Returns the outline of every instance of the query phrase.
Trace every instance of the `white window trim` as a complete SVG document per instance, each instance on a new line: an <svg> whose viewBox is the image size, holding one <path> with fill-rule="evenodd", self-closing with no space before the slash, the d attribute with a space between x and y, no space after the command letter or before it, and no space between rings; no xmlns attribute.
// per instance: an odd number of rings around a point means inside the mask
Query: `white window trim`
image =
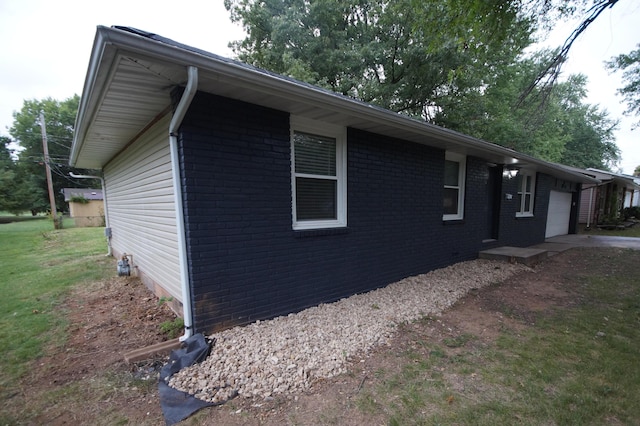
<svg viewBox="0 0 640 426"><path fill-rule="evenodd" d="M294 230L304 230L347 227L347 219L346 156L346 128L319 121L298 117L292 116L290 120L291 171L292 199L292 226ZM294 131L304 132L321 136L335 138L336 142L336 167L337 193L336 197L337 207L337 219L333 220L304 220L298 221L296 215L296 177L308 177L309 175L295 173Z"/></svg>
<svg viewBox="0 0 640 426"><path fill-rule="evenodd" d="M466 178L466 156L464 155L451 152L445 152L445 160L458 162L459 164L458 186L455 187L443 185L444 188L454 188L458 189L458 212L455 214L443 214L443 221L454 220L462 220L464 217L465 184Z"/></svg>
<svg viewBox="0 0 640 426"><path fill-rule="evenodd" d="M534 171L520 170L519 173L522 177L521 182L521 186L517 190L517 194L522 194L520 202L520 206L517 206L516 217L533 217L534 215L535 196L536 186L536 174ZM531 196L530 211L524 211L525 201L526 176L531 176L531 190L530 192Z"/></svg>

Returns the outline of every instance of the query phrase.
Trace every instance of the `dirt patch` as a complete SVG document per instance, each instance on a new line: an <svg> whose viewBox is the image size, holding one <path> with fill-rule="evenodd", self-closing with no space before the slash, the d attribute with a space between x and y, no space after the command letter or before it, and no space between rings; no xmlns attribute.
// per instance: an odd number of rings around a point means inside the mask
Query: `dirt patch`
<svg viewBox="0 0 640 426"><path fill-rule="evenodd" d="M195 416L194 425L276 425L339 424L343 425L386 424L387 418L379 414L380 410L367 410L366 403L379 407L389 401L369 401L360 397L380 382L378 372L385 372L384 377L388 378L399 372L408 358L417 362L430 356L455 358L457 353L470 350L470 346L481 349L493 342L505 329L518 333L531 326L543 316L552 314L554 310L574 305L580 301L576 277L607 274L611 267L610 260L620 249L575 249L545 260L531 272L521 273L502 283L471 292L440 316L404 325L389 344L361 357L353 357L348 374L315 384L309 393L263 401L236 399L222 406L204 410ZM465 389L480 393L485 391L480 380L443 371L451 390ZM446 353L433 352L433 346L443 348Z"/></svg>
<svg viewBox="0 0 640 426"><path fill-rule="evenodd" d="M124 356L126 352L166 340L167 336L160 331L160 324L166 321L173 321L176 317L166 304L160 303L136 277L115 277L110 279L75 289L66 300L63 308L68 312L69 326L69 337L63 346L50 346L46 355L34 363L30 374L21 381L22 394L14 398L14 408L23 415L14 414L15 418L29 418L29 423L58 425L73 424L114 424L126 419L133 424L162 424L162 415L158 401L157 386L157 373L167 359L160 357L133 364L124 363Z"/></svg>
<svg viewBox="0 0 640 426"><path fill-rule="evenodd" d="M551 258L537 266L534 271L519 274L503 283L472 292L440 316L404 325L390 343L365 355L352 357L348 374L315 383L307 393L267 399L251 399L237 398L223 405L202 410L185 423L203 425L339 424L343 425L382 424L387 422L377 410L366 410L362 405L379 403L361 398L367 389L376 385L379 371L390 372L401 368L399 360L406 362L408 352L419 361L420 357L437 356L423 342L435 342L452 356L470 340L479 347L490 343L506 328L517 332L529 327L556 309L581 302L576 277L611 273L610 259L620 251L616 249L575 249ZM67 424L164 424L157 393L157 371L165 359L152 359L136 365L127 365L122 358L125 352L167 339L159 332L159 323L176 318L166 305L160 304L139 281L133 278L114 278L74 291L67 304L70 323L70 337L64 346L50 348L47 355L34 363L32 373L21 382L21 396L13 398L12 410L34 412L27 407L36 407L37 417L28 416L28 423ZM444 371L453 388L476 389L472 378L463 378Z"/></svg>

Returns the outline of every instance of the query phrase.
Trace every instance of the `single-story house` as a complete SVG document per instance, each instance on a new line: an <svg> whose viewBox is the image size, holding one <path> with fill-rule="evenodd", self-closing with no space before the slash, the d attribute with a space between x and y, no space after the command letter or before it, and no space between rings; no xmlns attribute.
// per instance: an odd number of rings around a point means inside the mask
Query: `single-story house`
<svg viewBox="0 0 640 426"><path fill-rule="evenodd" d="M547 236L575 232L581 184L597 182L593 178L503 147L421 121L133 28L98 26L78 113L70 163L74 167L102 170L107 197L110 244L115 256L130 255L133 269L156 294L172 298L173 308L185 317L185 337L194 332L208 332L295 312L305 308L384 286L402 278L478 257L479 250L508 245L524 247L543 242Z"/></svg>
<svg viewBox="0 0 640 426"><path fill-rule="evenodd" d="M578 220L579 224L583 224L588 227L618 220L623 209L640 205L640 177L633 176L601 170L595 168L581 169L572 168L573 171L578 171L599 181L598 183L583 184Z"/></svg>
<svg viewBox="0 0 640 426"><path fill-rule="evenodd" d="M64 199L69 205L69 211L70 217L74 219L75 225L79 227L97 227L105 225L105 215L102 190L87 188L63 188Z"/></svg>

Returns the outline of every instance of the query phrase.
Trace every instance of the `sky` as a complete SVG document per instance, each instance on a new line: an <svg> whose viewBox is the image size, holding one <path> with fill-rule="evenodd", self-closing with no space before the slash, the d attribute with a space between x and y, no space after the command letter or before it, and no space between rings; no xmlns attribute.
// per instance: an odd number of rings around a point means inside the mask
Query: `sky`
<svg viewBox="0 0 640 426"><path fill-rule="evenodd" d="M153 0L112 0L100 3L87 0L0 0L0 135L9 136L8 128L13 124L13 114L22 108L24 100L52 98L62 101L76 94L81 95L95 33L97 26L127 26L158 34L176 41L227 57L233 57L227 43L243 38L244 33L238 25L231 22L222 0L185 0L179 1ZM563 69L565 74L583 73L588 77L588 97L585 101L609 112L609 117L621 121L615 137L622 154L619 172L631 174L636 166L640 166L640 128L632 130L633 121L640 121L640 117L625 117L622 112L627 108L615 91L623 85L620 74L611 74L604 67L604 62L614 56L634 50L640 43L640 3L636 0L620 0L616 6L602 14L577 41L572 48L569 61ZM544 43L550 46L559 46L574 28L575 22L558 26Z"/></svg>

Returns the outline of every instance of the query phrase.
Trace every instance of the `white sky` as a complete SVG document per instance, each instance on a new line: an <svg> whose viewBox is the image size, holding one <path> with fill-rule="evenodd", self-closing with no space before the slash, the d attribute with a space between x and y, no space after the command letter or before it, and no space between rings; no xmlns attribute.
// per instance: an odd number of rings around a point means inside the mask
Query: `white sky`
<svg viewBox="0 0 640 426"><path fill-rule="evenodd" d="M118 25L133 27L158 34L176 41L224 56L231 57L227 42L243 38L243 33L239 26L231 23L222 0L111 0L107 2L96 2L85 0L0 0L0 135L9 135L8 128L13 124L13 113L21 109L25 99L41 99L49 97L62 101L76 94L81 95L96 27ZM611 75L604 68L603 62L616 55L633 51L640 42L640 3L635 0L621 0L613 9L602 14L574 45L569 63L564 68L565 73L582 73L588 75L588 103L598 105L609 112L611 118L621 120L616 140L622 152L621 171L630 175L640 163L640 129L631 130L632 123L640 118L622 116L625 106L615 92L622 84L619 75ZM569 24L557 28L548 41L553 46L560 45L573 28Z"/></svg>

